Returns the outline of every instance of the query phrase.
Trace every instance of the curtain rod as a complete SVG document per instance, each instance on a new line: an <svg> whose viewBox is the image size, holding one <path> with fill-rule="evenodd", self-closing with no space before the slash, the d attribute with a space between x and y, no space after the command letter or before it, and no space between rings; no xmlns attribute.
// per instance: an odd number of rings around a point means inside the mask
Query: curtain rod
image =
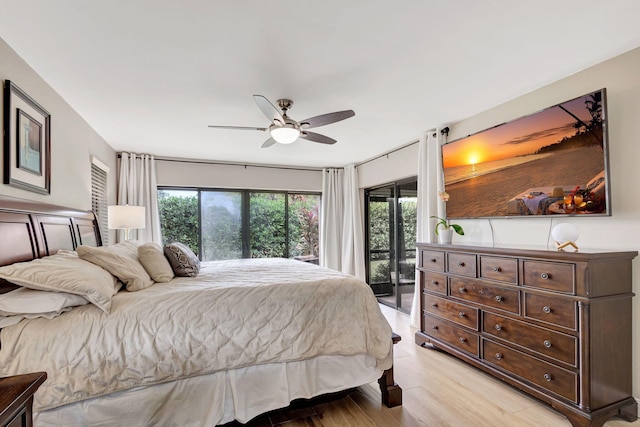
<svg viewBox="0 0 640 427"><path fill-rule="evenodd" d="M390 151L377 156L356 164L355 166L358 167L383 157L387 156L387 157L391 154L404 149L410 146L417 144L420 140L416 140L396 148Z"/></svg>
<svg viewBox="0 0 640 427"><path fill-rule="evenodd" d="M248 167L255 168L277 169L286 170L309 171L317 172L322 171L323 168L306 168L291 166L266 165L245 163L225 162L216 161L200 160L181 159L165 157L155 157L156 160L161 161L171 162L186 163L193 163L206 164L228 166L234 166L248 168ZM120 157L120 154L117 155Z"/></svg>
<svg viewBox="0 0 640 427"><path fill-rule="evenodd" d="M420 140L415 140L388 152L382 154L364 161L355 165L357 167L386 156L388 157L388 155L396 152L418 143L419 141ZM444 127L446 128L441 129L440 133L446 135L448 135L449 131L449 127ZM434 135L435 137L435 133L434 131Z"/></svg>

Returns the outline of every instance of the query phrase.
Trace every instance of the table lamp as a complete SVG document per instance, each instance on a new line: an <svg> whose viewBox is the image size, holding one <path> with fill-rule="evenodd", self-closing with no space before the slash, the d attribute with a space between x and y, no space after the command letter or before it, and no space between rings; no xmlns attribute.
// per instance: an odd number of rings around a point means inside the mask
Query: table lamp
<svg viewBox="0 0 640 427"><path fill-rule="evenodd" d="M575 242L579 236L579 231L576 226L570 223L560 223L553 227L551 234L556 244L557 249L560 251L564 250L564 248L568 246L572 246L578 252L578 247Z"/></svg>
<svg viewBox="0 0 640 427"><path fill-rule="evenodd" d="M108 229L125 229L125 239L130 239L130 229L145 229L145 206L114 205L112 206L108 206Z"/></svg>

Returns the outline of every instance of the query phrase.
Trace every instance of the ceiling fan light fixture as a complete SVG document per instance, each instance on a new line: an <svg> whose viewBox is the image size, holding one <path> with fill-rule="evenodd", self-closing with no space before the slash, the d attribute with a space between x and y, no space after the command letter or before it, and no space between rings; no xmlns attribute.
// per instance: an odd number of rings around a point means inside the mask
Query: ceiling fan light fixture
<svg viewBox="0 0 640 427"><path fill-rule="evenodd" d="M279 143L284 144L290 144L297 140L300 135L300 130L294 125L290 124L286 124L281 126L271 126L270 133L272 138Z"/></svg>

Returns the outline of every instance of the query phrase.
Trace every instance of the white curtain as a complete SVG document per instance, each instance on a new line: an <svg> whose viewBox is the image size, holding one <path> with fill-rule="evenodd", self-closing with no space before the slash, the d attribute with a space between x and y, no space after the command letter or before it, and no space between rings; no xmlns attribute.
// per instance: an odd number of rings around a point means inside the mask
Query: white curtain
<svg viewBox="0 0 640 427"><path fill-rule="evenodd" d="M354 165L349 165L343 169L333 168L323 169L322 209L320 229L320 265L353 275L365 281L363 227L357 171Z"/></svg>
<svg viewBox="0 0 640 427"><path fill-rule="evenodd" d="M152 155L127 153L120 153L118 196L118 205L145 206L145 229L131 230L131 238L146 242L162 244L157 196L157 187L155 165L155 160ZM117 235L117 241L124 241L124 233L120 229Z"/></svg>
<svg viewBox="0 0 640 427"><path fill-rule="evenodd" d="M336 168L325 168L323 171L323 180L321 210L320 235L320 265L336 270L341 271L342 263L341 249L342 245L343 216L344 212L343 205L343 185L344 170Z"/></svg>
<svg viewBox="0 0 640 427"><path fill-rule="evenodd" d="M446 217L445 206L436 193L444 188L442 167L440 151L440 146L446 142L446 136L439 128L422 134L419 141L418 162L418 187L417 196L418 200L417 213L416 241L432 243L437 241L434 228L437 221L430 216ZM412 327L419 328L420 324L420 283L416 282L414 296L411 311L410 322ZM416 271L416 279L419 277Z"/></svg>
<svg viewBox="0 0 640 427"><path fill-rule="evenodd" d="M364 243L362 219L362 214L360 204L360 192L358 182L358 177L356 168L353 164L345 167L344 172L344 206L342 252L342 271L346 273L351 274L364 281L366 278L364 260Z"/></svg>

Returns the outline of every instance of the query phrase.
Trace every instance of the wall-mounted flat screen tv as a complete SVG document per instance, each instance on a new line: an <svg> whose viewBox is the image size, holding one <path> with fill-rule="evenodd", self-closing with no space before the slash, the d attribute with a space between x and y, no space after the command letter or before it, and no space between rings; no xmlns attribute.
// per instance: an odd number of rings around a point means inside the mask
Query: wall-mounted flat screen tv
<svg viewBox="0 0 640 427"><path fill-rule="evenodd" d="M609 193L606 105L605 89L601 89L535 113L445 144L441 148L445 188L450 197L446 206L447 218L467 218L552 216L590 216L611 214Z"/></svg>

